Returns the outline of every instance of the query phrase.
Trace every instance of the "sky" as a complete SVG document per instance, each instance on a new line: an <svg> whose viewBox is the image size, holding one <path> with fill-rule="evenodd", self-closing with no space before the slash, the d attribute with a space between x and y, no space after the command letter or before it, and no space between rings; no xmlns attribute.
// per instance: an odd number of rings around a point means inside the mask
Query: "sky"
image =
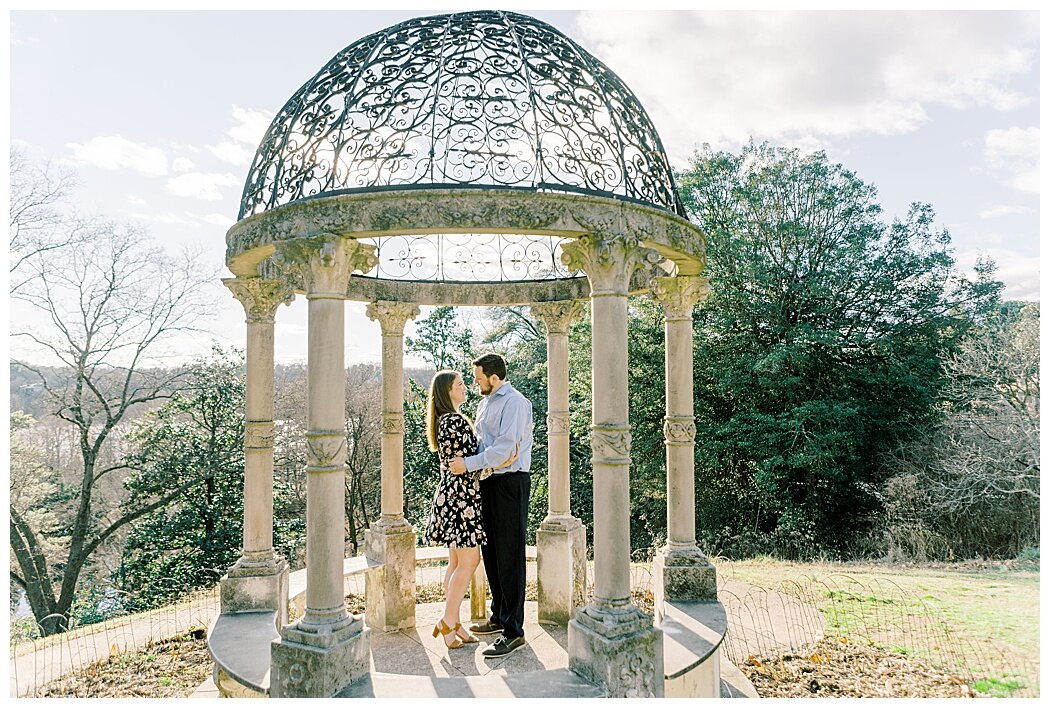
<svg viewBox="0 0 1050 708"><path fill-rule="evenodd" d="M685 167L691 153L706 142L716 149L738 151L749 139L822 151L877 188L887 217L904 216L910 202L929 202L951 235L960 269L970 268L981 253L997 261L1008 299L1039 300L1039 16L1034 12L860 12L613 12L527 11L566 33L617 73L638 96L660 134L674 167ZM436 7L423 11L351 12L126 12L13 11L10 16L10 140L35 159L75 168L80 185L74 197L80 209L145 227L168 249L200 248L206 261L223 268L226 231L234 224L249 163L275 111L338 51L364 36L411 17L451 11ZM173 342L177 357L207 354L211 341L244 347L244 315L241 306L216 280L213 317L203 325L212 333ZM306 300L301 297L278 312L275 336L278 363L306 360ZM346 303L347 364L380 360L380 326L366 318L363 303ZM11 356L37 357L12 339ZM9 312L14 327L27 315L14 304Z"/></svg>

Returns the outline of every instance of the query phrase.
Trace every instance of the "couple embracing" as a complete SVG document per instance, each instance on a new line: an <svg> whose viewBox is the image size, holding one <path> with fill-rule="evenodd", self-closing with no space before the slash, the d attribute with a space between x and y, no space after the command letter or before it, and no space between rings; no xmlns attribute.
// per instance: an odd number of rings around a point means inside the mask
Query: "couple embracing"
<svg viewBox="0 0 1050 708"><path fill-rule="evenodd" d="M432 380L427 401L427 436L430 447L440 458L440 475L423 540L429 545L448 545L449 562L444 581L446 593L445 613L434 629L434 636L441 634L449 650L477 642L476 634L501 634L482 654L487 658L504 657L524 645L525 545L530 486L529 470L532 450L532 404L507 381L506 362L497 354L487 354L473 361L473 377L483 397L474 424L459 411L467 396L466 383L457 371L439 371ZM466 628L459 621L460 607L472 576L479 563L482 556L492 596L489 619Z"/></svg>

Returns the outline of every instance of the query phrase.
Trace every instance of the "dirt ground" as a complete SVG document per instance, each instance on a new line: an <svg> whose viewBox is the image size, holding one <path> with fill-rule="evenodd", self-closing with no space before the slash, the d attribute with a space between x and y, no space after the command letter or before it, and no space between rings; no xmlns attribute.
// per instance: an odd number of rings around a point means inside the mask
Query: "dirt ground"
<svg viewBox="0 0 1050 708"><path fill-rule="evenodd" d="M198 628L187 634L147 645L143 651L117 654L46 684L37 695L44 697L91 697L95 698L124 697L184 697L189 695L211 674L212 666L207 647L205 628Z"/></svg>
<svg viewBox="0 0 1050 708"><path fill-rule="evenodd" d="M978 695L964 679L928 665L918 660L872 647L859 645L841 637L822 639L803 655L791 654L775 657L750 657L741 668L762 698L784 698L879 697L888 698L937 697L942 698L973 697Z"/></svg>

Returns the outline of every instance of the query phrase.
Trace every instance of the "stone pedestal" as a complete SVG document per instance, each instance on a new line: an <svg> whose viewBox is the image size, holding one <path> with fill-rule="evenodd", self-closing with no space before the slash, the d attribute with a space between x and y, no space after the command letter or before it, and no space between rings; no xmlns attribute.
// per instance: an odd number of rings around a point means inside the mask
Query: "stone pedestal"
<svg viewBox="0 0 1050 708"><path fill-rule="evenodd" d="M280 638L271 644L271 668L270 697L275 698L318 697L333 697L341 690L368 674L370 649L369 631L360 617L349 616L350 622L333 630L315 631L300 622L282 629Z"/></svg>
<svg viewBox="0 0 1050 708"><path fill-rule="evenodd" d="M693 602L706 601L717 601L716 570L707 557L697 547L678 549L666 546L658 550L654 559L652 577L657 621L663 621L663 602L676 600Z"/></svg>
<svg viewBox="0 0 1050 708"><path fill-rule="evenodd" d="M573 617L576 610L584 606L586 585L586 531L579 518L569 517L549 517L540 524L536 534L538 595L538 619L540 623L565 626Z"/></svg>
<svg viewBox="0 0 1050 708"><path fill-rule="evenodd" d="M371 570L366 574L366 621L369 627L384 632L391 632L415 626L416 583L415 570L415 557L416 535L413 527L402 518L394 521L381 520L374 523L365 533L365 555L369 560L382 566Z"/></svg>
<svg viewBox="0 0 1050 708"><path fill-rule="evenodd" d="M247 612L277 609L277 626L287 623L288 617L289 574L287 562L283 558L277 557L264 568L248 566L239 560L220 581L220 606L222 612Z"/></svg>
<svg viewBox="0 0 1050 708"><path fill-rule="evenodd" d="M662 632L653 626L651 617L630 604L617 607L604 607L591 602L568 624L569 668L588 681L605 688L608 696L614 698L634 698L664 697L664 672Z"/></svg>

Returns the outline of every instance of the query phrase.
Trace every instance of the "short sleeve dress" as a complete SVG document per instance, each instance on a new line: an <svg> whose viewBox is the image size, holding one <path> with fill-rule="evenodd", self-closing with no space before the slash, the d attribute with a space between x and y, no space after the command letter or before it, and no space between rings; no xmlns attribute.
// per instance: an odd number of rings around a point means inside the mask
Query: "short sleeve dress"
<svg viewBox="0 0 1050 708"><path fill-rule="evenodd" d="M449 461L456 456L468 457L478 453L478 440L468 420L458 413L449 413L441 417L438 422L437 439L440 464L440 476L423 538L425 544L435 546L473 547L487 543L481 516L481 499L478 473L469 471L461 475L454 475L449 468Z"/></svg>

